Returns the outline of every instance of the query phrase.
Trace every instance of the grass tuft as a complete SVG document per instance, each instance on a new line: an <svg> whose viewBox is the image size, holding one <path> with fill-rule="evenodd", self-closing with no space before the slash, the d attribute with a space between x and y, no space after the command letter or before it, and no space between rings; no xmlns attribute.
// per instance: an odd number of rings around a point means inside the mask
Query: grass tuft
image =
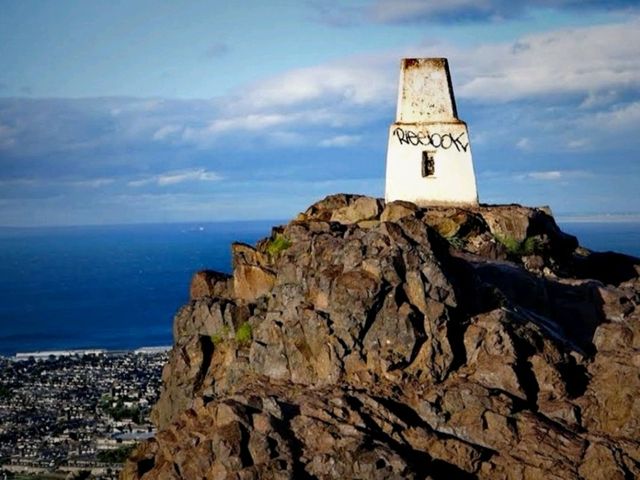
<svg viewBox="0 0 640 480"><path fill-rule="evenodd" d="M236 341L240 344L247 344L251 343L252 339L252 326L247 322L245 322L240 325L236 331L235 337Z"/></svg>
<svg viewBox="0 0 640 480"><path fill-rule="evenodd" d="M456 235L456 236L451 237L446 239L449 243L451 245L455 248L459 250L463 249L465 245L465 241L461 238Z"/></svg>
<svg viewBox="0 0 640 480"><path fill-rule="evenodd" d="M211 335L211 340L215 347L216 346L220 345L228 336L230 330L228 326L224 326L221 330L216 332Z"/></svg>
<svg viewBox="0 0 640 480"><path fill-rule="evenodd" d="M523 256L534 254L540 249L540 240L535 237L529 237L520 242L514 238L508 237L496 236L496 238L506 249L508 253L512 255Z"/></svg>
<svg viewBox="0 0 640 480"><path fill-rule="evenodd" d="M283 251L289 248L293 244L285 236L281 234L276 234L275 238L271 239L266 247L266 251L271 257L275 257Z"/></svg>

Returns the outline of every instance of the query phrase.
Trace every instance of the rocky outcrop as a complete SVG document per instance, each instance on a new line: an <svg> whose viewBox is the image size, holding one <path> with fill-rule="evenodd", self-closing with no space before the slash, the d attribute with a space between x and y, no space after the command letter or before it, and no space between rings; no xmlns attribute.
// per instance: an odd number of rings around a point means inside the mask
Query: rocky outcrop
<svg viewBox="0 0 640 480"><path fill-rule="evenodd" d="M223 273L210 270L205 270L196 272L192 278L190 288L190 300L195 300L207 297L213 297L224 296L229 290L229 282L232 277Z"/></svg>
<svg viewBox="0 0 640 480"><path fill-rule="evenodd" d="M640 475L640 259L612 253L594 253L579 247L575 238L560 231L547 209L526 208L515 205L468 208L436 207L421 209L407 202L390 203L355 195L334 195L317 203L255 246L234 245L233 278L204 271L193 278L191 300L174 319L174 345L163 373L163 392L152 414L160 432L137 449L123 468L122 479L395 478L579 479L634 478Z"/></svg>

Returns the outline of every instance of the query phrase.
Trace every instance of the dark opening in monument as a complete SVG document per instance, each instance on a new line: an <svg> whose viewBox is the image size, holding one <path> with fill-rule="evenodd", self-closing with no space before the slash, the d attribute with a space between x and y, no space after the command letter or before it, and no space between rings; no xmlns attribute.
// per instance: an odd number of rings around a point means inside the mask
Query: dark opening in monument
<svg viewBox="0 0 640 480"><path fill-rule="evenodd" d="M422 177L426 177L433 176L435 173L434 152L424 151L422 153Z"/></svg>

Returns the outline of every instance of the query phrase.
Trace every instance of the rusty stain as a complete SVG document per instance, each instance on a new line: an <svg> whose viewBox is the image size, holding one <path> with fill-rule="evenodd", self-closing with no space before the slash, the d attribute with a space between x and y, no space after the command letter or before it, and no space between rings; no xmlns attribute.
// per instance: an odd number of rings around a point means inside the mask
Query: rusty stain
<svg viewBox="0 0 640 480"><path fill-rule="evenodd" d="M414 68L419 68L420 66L420 60L418 59L411 58L409 59L404 59L404 66L405 70L408 70Z"/></svg>
<svg viewBox="0 0 640 480"><path fill-rule="evenodd" d="M446 58L407 58L402 61L404 70L418 69L423 67L427 65L431 65L433 67L438 68L443 66L448 69L448 62Z"/></svg>

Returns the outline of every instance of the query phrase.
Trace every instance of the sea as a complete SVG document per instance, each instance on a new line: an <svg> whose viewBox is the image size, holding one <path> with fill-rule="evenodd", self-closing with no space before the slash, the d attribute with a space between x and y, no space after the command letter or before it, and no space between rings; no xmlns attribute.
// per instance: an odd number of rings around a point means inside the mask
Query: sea
<svg viewBox="0 0 640 480"><path fill-rule="evenodd" d="M0 228L0 356L10 356L20 352L97 348L108 349L134 349L144 346L163 346L172 344L172 319L179 307L188 301L190 280L194 272L203 269L231 272L231 244L236 241L251 244L270 234L272 226L285 222L270 221L173 224L26 228Z"/></svg>
<svg viewBox="0 0 640 480"><path fill-rule="evenodd" d="M251 244L270 234L271 227L285 221L263 221L211 223L29 228L0 228L0 356L11 356L18 352L82 349L135 349L141 347L170 345L172 341L172 319L179 307L187 302L190 279L194 272L203 269L231 272L231 243L235 241ZM595 250L610 250L640 257L640 223L559 222L563 230L577 236L583 246Z"/></svg>

